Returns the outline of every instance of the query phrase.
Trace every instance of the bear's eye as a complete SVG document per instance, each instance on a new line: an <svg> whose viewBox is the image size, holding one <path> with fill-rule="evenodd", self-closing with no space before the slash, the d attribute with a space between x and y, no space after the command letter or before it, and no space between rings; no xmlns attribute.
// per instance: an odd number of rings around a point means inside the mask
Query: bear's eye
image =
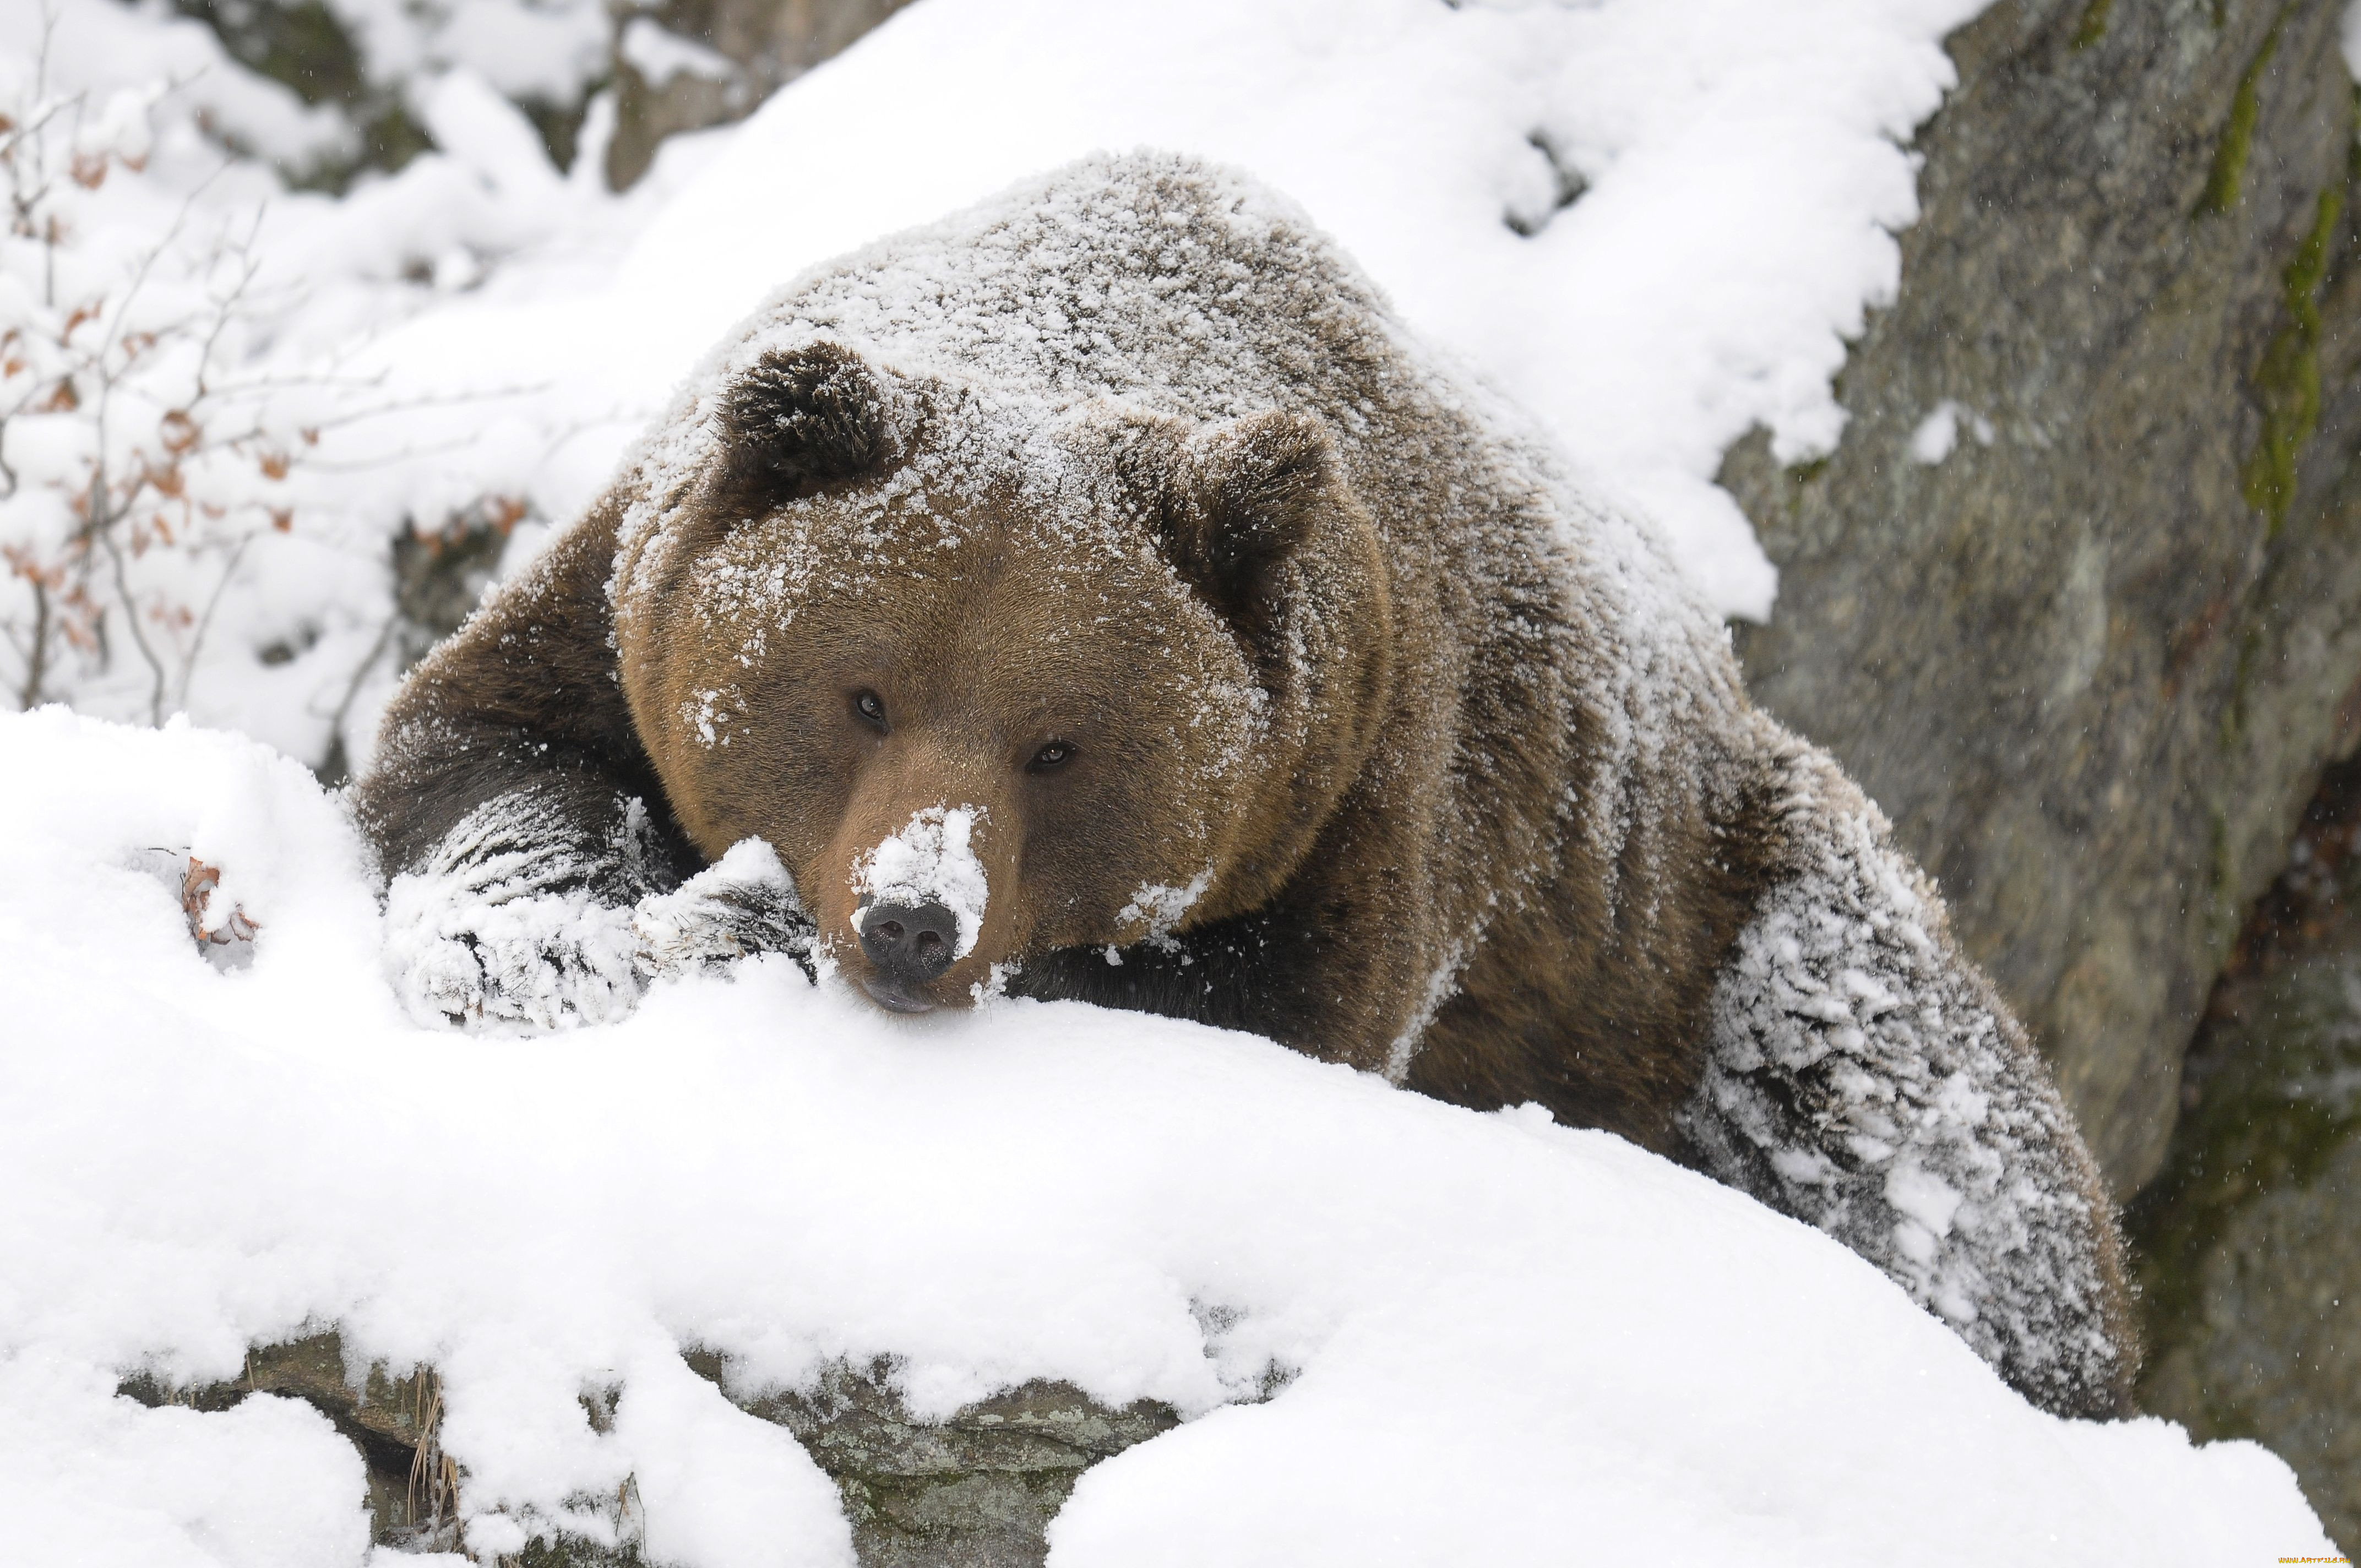
<svg viewBox="0 0 2361 1568"><path fill-rule="evenodd" d="M885 725L885 710L882 699L873 691L863 689L854 694L852 703L855 711L862 718L881 729Z"/></svg>
<svg viewBox="0 0 2361 1568"><path fill-rule="evenodd" d="M1041 747L1027 764L1028 771L1038 773L1052 771L1064 765L1073 754L1073 750L1067 742L1052 741Z"/></svg>

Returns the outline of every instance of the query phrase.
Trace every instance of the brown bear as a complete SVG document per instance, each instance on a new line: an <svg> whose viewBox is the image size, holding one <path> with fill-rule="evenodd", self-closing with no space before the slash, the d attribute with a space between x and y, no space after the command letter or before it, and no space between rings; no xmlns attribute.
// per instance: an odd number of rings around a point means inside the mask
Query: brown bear
<svg viewBox="0 0 2361 1568"><path fill-rule="evenodd" d="M556 1021L627 1008L652 970L759 948L785 948L896 1012L961 1006L997 992L1081 1000L1234 1026L1476 1108L1538 1101L1565 1124L1612 1129L1827 1230L1883 1269L2040 1405L2071 1414L2122 1411L2135 1357L2113 1213L2070 1117L2022 1031L1949 935L1936 893L1830 761L1749 705L1722 627L1683 584L1652 529L1597 504L1512 408L1409 334L1371 285L1291 206L1245 179L1169 155L1098 158L818 270L777 295L698 369L602 501L413 674L390 711L357 805L387 862L397 977L423 1015Z"/></svg>

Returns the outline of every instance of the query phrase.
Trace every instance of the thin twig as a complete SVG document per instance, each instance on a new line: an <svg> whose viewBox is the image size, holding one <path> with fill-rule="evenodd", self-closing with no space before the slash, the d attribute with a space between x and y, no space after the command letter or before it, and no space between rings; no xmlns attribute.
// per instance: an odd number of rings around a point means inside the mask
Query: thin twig
<svg viewBox="0 0 2361 1568"><path fill-rule="evenodd" d="M250 532L238 539L197 623L183 663L178 703L182 711L187 711L189 688L204 642L217 608L227 589L243 555L255 536Z"/></svg>
<svg viewBox="0 0 2361 1568"><path fill-rule="evenodd" d="M102 342L100 352L102 366L104 355L115 346L128 319L133 302L143 290L154 265L176 240L198 198L230 166L226 159L188 192L162 236L144 253L109 329Z"/></svg>
<svg viewBox="0 0 2361 1568"><path fill-rule="evenodd" d="M160 727L167 676L164 667L150 646L141 627L139 612L129 589L120 543L114 538L110 526L96 534L110 558L114 584L135 644L152 673L150 723Z"/></svg>
<svg viewBox="0 0 2361 1568"><path fill-rule="evenodd" d="M351 709L366 678L385 652L401 620L399 607L388 618L367 655L349 678L343 695L331 716L331 738L341 738Z"/></svg>
<svg viewBox="0 0 2361 1568"><path fill-rule="evenodd" d="M27 574L27 579L32 590L35 602L35 619L29 652L25 655L27 668L25 681L19 694L20 710L29 711L39 703L41 688L46 677L50 610L47 589L38 577Z"/></svg>

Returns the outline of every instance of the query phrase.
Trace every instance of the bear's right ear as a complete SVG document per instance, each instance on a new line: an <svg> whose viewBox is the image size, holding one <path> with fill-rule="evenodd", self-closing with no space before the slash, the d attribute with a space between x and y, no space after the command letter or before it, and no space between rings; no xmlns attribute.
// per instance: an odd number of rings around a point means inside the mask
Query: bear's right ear
<svg viewBox="0 0 2361 1568"><path fill-rule="evenodd" d="M1276 612L1275 594L1280 567L1307 540L1322 510L1341 504L1341 476L1335 448L1323 425L1307 416L1271 411L1234 421L1196 433L1185 443L1182 492L1166 517L1166 539L1176 565L1219 610L1251 634Z"/></svg>
<svg viewBox="0 0 2361 1568"><path fill-rule="evenodd" d="M895 457L899 444L885 390L873 371L855 351L824 341L765 354L727 389L717 416L727 477L735 488L761 490L783 499L816 486L872 472Z"/></svg>

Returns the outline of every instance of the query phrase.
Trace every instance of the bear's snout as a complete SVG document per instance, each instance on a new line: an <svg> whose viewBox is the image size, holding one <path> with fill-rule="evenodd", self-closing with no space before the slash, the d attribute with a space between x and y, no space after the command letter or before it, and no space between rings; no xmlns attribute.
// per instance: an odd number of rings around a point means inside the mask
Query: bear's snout
<svg viewBox="0 0 2361 1568"><path fill-rule="evenodd" d="M939 902L869 905L861 913L861 947L877 970L862 982L873 999L892 1011L916 1013L929 1011L935 1004L921 989L940 976L952 963L960 928L954 912Z"/></svg>
<svg viewBox="0 0 2361 1568"><path fill-rule="evenodd" d="M1016 870L1013 836L996 828L1008 810L1005 800L987 798L972 785L947 796L939 782L954 771L931 755L875 772L866 783L876 794L857 795L827 860L845 871L816 877L814 912L823 940L844 965L844 977L878 1006L900 1014L967 1005L1018 938L1012 922ZM938 803L913 806L930 794Z"/></svg>

